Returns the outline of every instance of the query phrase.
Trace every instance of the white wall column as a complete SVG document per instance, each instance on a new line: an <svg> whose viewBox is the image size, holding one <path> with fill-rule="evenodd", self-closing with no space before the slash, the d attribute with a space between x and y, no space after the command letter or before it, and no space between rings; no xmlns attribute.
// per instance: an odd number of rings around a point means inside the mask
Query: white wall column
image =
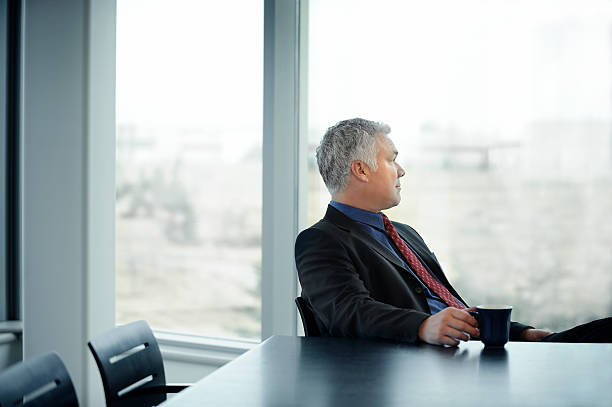
<svg viewBox="0 0 612 407"><path fill-rule="evenodd" d="M26 0L24 6L23 132L22 205L23 339L24 359L52 350L57 351L67 365L82 405L102 405L98 378L86 345L91 336L114 326L114 235L115 45L115 0Z"/></svg>

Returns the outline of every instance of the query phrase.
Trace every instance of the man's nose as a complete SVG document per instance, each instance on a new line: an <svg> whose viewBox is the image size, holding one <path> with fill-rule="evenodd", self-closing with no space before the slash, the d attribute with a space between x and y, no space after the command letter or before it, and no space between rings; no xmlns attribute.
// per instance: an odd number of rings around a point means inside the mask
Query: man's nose
<svg viewBox="0 0 612 407"><path fill-rule="evenodd" d="M405 172L403 168L398 164L398 178L403 177L405 174Z"/></svg>

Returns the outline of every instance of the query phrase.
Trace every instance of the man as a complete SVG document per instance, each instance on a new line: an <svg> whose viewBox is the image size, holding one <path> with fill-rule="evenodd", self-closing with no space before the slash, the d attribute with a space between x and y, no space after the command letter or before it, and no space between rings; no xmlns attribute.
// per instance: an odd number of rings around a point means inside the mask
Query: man
<svg viewBox="0 0 612 407"><path fill-rule="evenodd" d="M332 197L325 217L316 224L300 233L295 243L295 257L303 296L313 310L317 324L324 336L337 336L383 338L409 342L423 341L431 344L456 346L460 342L479 336L477 321L468 313L472 310L449 283L435 257L415 230L407 225L390 221L379 211L399 205L401 188L400 179L406 173L396 161L398 153L389 136L390 129L388 125L362 119L344 120L327 130L317 150L317 161L321 175ZM515 322L511 323L510 340L611 341L612 318L608 318L557 334Z"/></svg>

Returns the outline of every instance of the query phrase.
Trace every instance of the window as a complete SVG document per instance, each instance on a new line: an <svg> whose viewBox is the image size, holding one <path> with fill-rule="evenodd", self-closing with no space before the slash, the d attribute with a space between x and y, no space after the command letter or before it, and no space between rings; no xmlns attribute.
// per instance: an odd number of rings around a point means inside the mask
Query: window
<svg viewBox="0 0 612 407"><path fill-rule="evenodd" d="M609 288L612 284L611 226L607 218L612 210L612 108L611 104L612 4L604 1L463 1L439 0L428 2L310 1L309 110L309 223L313 223L321 217L330 198L317 172L313 151L327 127L340 120L359 116L388 123L406 173L402 181L403 203L389 212L394 219L413 225L436 254L451 281L469 303L513 303L513 319L556 330L609 314L612 304Z"/></svg>
<svg viewBox="0 0 612 407"><path fill-rule="evenodd" d="M224 338L261 339L261 257L262 167L263 3L245 0L236 2L182 1L175 2L122 0L117 3L117 121L116 306L118 324L144 318L156 329Z"/></svg>

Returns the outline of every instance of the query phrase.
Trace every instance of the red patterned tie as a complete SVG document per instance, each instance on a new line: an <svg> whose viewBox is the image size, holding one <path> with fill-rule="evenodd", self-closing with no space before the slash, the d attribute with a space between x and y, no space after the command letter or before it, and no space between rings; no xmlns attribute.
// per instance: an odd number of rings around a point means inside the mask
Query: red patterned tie
<svg viewBox="0 0 612 407"><path fill-rule="evenodd" d="M451 293L429 273L415 254L407 245L400 236L386 215L382 214L383 221L385 229L389 234L392 240L403 256L409 265L423 282L449 306L463 309L466 307L455 299Z"/></svg>

